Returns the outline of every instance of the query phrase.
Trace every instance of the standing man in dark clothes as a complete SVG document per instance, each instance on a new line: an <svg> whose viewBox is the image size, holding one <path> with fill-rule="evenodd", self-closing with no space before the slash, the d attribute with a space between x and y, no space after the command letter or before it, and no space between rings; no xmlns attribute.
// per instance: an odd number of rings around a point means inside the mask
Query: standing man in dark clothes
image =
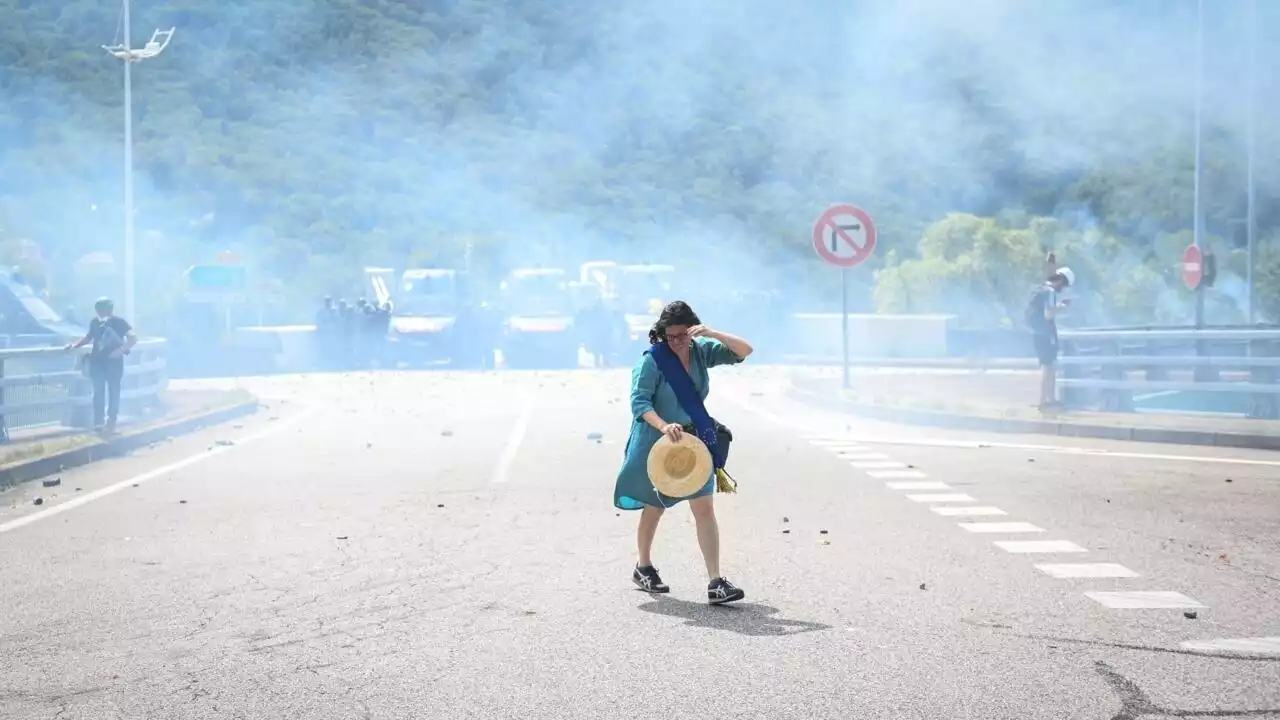
<svg viewBox="0 0 1280 720"><path fill-rule="evenodd" d="M93 384L93 400L94 426L96 430L104 429L104 413L106 420L105 429L106 433L114 433L116 428L124 367L124 357L130 353L137 340L136 334L129 323L113 314L114 304L109 298L101 298L95 304L96 316L91 322L85 336L78 341L67 346L68 350L77 349L91 343L93 347L88 359L89 374Z"/></svg>
<svg viewBox="0 0 1280 720"><path fill-rule="evenodd" d="M1074 282L1074 272L1066 267L1056 267L1051 254L1050 261L1052 269L1047 281L1033 293L1026 310L1026 323L1033 333L1035 350L1041 369L1040 409L1045 410L1059 407L1056 395L1056 363L1058 355L1058 333L1055 318L1068 307L1070 299L1059 299L1059 294Z"/></svg>

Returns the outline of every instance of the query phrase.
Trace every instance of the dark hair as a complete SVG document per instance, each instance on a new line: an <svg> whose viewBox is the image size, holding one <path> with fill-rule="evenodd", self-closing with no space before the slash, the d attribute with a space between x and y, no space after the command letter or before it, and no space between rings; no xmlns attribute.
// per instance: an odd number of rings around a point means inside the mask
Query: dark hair
<svg viewBox="0 0 1280 720"><path fill-rule="evenodd" d="M675 325L700 325L701 321L695 312L685 301L675 300L665 306L658 319L654 324L649 332L649 342L654 344L666 341L666 331L668 327Z"/></svg>

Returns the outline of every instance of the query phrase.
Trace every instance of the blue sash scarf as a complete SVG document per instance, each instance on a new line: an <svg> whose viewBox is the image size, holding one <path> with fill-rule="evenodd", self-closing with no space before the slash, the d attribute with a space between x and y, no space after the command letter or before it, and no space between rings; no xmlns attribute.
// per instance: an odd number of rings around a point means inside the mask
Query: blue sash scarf
<svg viewBox="0 0 1280 720"><path fill-rule="evenodd" d="M689 374L673 351L664 343L654 343L649 350L659 371L670 386L679 404L690 417L694 426L698 438L704 442L711 454L714 466L718 470L724 469L728 447L721 447L715 422L709 414ZM697 352L695 347L691 352Z"/></svg>

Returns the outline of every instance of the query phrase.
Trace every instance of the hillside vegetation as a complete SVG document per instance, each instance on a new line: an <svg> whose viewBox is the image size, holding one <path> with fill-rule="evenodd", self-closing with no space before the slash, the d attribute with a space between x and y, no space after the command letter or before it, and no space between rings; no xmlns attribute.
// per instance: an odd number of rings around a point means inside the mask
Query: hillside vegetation
<svg viewBox="0 0 1280 720"><path fill-rule="evenodd" d="M133 7L133 45L142 46L153 28L178 27L166 53L133 68L140 298L159 308L178 291L181 269L233 248L259 277L283 281L285 314L299 313L324 292L347 292L362 265L461 262L469 245L473 264L489 271L533 262L566 265L603 257L698 265L712 283L787 288L795 304L812 307L838 299L838 274L818 264L808 243L813 219L829 202L857 202L878 220L881 251L855 278L858 308L914 312L959 312L976 324L1015 319L1045 251L1053 248L1080 273L1084 320L1100 322L1186 322L1192 309L1176 267L1192 228L1195 1L949 3L942 0L687 3L568 0L242 0L138 0ZM0 0L0 240L13 260L21 237L37 242L50 292L68 300L92 285L75 274L76 260L99 251L121 258L122 70L100 47L118 37L120 5L100 0ZM1206 4L1204 225L1225 273L1209 302L1212 320L1243 320L1247 26L1243 3ZM1256 165L1261 311L1280 319L1280 146L1273 122L1258 122ZM1258 118L1273 117L1276 77L1259 72ZM1274 37L1280 8L1259 2L1259 38ZM1280 49L1263 41L1256 66L1274 69Z"/></svg>

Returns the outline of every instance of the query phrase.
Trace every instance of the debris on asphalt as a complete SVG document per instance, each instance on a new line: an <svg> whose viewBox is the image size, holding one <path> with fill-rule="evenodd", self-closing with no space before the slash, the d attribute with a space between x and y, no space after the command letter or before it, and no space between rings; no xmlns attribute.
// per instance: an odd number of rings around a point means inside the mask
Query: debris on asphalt
<svg viewBox="0 0 1280 720"><path fill-rule="evenodd" d="M823 540L819 543L822 545L827 546L831 545L831 542L828 540Z"/></svg>
<svg viewBox="0 0 1280 720"><path fill-rule="evenodd" d="M453 431L451 430L442 430L441 435L445 437L449 437L453 436Z"/></svg>
<svg viewBox="0 0 1280 720"><path fill-rule="evenodd" d="M223 446L233 446L235 445L234 441L223 439L215 441L214 445Z"/></svg>
<svg viewBox="0 0 1280 720"><path fill-rule="evenodd" d="M133 486L131 487L135 488L139 487L139 484L137 483L135 483L131 485Z"/></svg>
<svg viewBox="0 0 1280 720"><path fill-rule="evenodd" d="M243 424L235 424L231 425L232 429L241 429L244 427Z"/></svg>
<svg viewBox="0 0 1280 720"><path fill-rule="evenodd" d="M279 419L278 416L272 415L273 416L269 416L268 421L276 421Z"/></svg>
<svg viewBox="0 0 1280 720"><path fill-rule="evenodd" d="M372 442L366 442L366 449L370 449L372 446Z"/></svg>
<svg viewBox="0 0 1280 720"><path fill-rule="evenodd" d="M784 534L790 534L791 531L788 529L783 529L782 532Z"/></svg>
<svg viewBox="0 0 1280 720"><path fill-rule="evenodd" d="M1234 479L1230 478L1226 478L1225 481L1227 483L1232 483Z"/></svg>
<svg viewBox="0 0 1280 720"><path fill-rule="evenodd" d="M824 535L828 534L828 530L822 529L821 531L820 529L820 534Z"/></svg>
<svg viewBox="0 0 1280 720"><path fill-rule="evenodd" d="M1183 615L1187 619L1193 620L1198 618L1198 614L1195 610L1184 611Z"/></svg>
<svg viewBox="0 0 1280 720"><path fill-rule="evenodd" d="M75 490L75 492L79 492L83 489L79 487L76 487Z"/></svg>
<svg viewBox="0 0 1280 720"><path fill-rule="evenodd" d="M33 500L33 504L37 506L42 505L44 502L43 498L39 497L38 497Z"/></svg>
<svg viewBox="0 0 1280 720"><path fill-rule="evenodd" d="M443 508L446 506L443 504L437 504L437 508Z"/></svg>
<svg viewBox="0 0 1280 720"><path fill-rule="evenodd" d="M337 536L336 540L348 540L349 538L349 536Z"/></svg>
<svg viewBox="0 0 1280 720"><path fill-rule="evenodd" d="M187 501L185 500L181 500L180 499L179 504L187 504Z"/></svg>
<svg viewBox="0 0 1280 720"><path fill-rule="evenodd" d="M602 433L596 432L589 432L586 439L598 441L602 439Z"/></svg>
<svg viewBox="0 0 1280 720"><path fill-rule="evenodd" d="M46 479L42 481L42 486L46 488L56 487L61 484L61 478L56 478L52 479Z"/></svg>
<svg viewBox="0 0 1280 720"><path fill-rule="evenodd" d="M922 583L918 586L920 591L927 590L927 585L926 583Z"/></svg>

